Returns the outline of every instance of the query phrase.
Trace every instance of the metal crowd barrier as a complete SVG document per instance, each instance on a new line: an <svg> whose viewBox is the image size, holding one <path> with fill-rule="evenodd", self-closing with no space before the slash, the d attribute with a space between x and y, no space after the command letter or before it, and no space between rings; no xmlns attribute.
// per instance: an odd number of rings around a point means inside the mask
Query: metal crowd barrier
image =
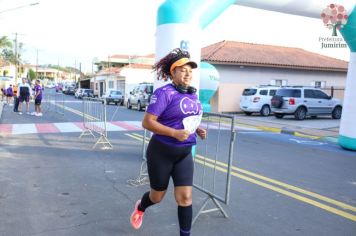
<svg viewBox="0 0 356 236"><path fill-rule="evenodd" d="M64 95L61 93L47 93L45 92L44 94L42 108L43 112L47 113L49 112L53 112L57 113L61 115L64 115Z"/></svg>
<svg viewBox="0 0 356 236"><path fill-rule="evenodd" d="M113 147L108 139L107 132L107 119L106 104L105 100L97 98L88 98L84 97L82 101L83 111L83 124L84 130L79 137L82 137L88 135L95 137L94 133L98 134L100 137L93 146L93 150L98 144L103 144L103 149L112 149Z"/></svg>
<svg viewBox="0 0 356 236"><path fill-rule="evenodd" d="M193 225L199 216L199 215L215 211L220 211L226 219L228 216L222 207L219 202L229 205L230 193L231 172L233 157L233 150L235 139L235 127L234 129L235 120L234 116L215 113L204 113L201 125L199 126L207 130L207 137L205 140L197 139L197 144L195 148L194 165L194 181L193 186L197 189L206 194L207 196L197 214L192 221ZM215 206L215 208L209 209L205 209L209 201L210 199Z"/></svg>
<svg viewBox="0 0 356 236"><path fill-rule="evenodd" d="M147 160L146 155L147 145L151 136L151 132L150 132L145 129L144 128L144 133L142 139L142 159L143 159L140 166L140 169L138 177L135 179L131 179L127 180L127 183L135 187L144 185L149 183L149 180L147 168Z"/></svg>

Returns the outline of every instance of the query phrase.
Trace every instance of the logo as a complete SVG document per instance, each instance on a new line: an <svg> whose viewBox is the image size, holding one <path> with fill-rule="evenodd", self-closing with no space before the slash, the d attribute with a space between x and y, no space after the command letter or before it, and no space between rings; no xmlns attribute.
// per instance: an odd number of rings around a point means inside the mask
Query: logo
<svg viewBox="0 0 356 236"><path fill-rule="evenodd" d="M194 101L187 97L184 97L180 102L180 108L183 114L187 115L193 115L191 114L197 115L199 112L199 107L197 103L197 102Z"/></svg>
<svg viewBox="0 0 356 236"><path fill-rule="evenodd" d="M150 104L153 104L157 102L157 98L156 95L152 95L151 97Z"/></svg>
<svg viewBox="0 0 356 236"><path fill-rule="evenodd" d="M337 30L340 30L347 22L348 17L346 9L341 5L337 4L330 4L321 12L321 17L325 26L330 29L332 29L332 36L337 36Z"/></svg>
<svg viewBox="0 0 356 236"><path fill-rule="evenodd" d="M181 40L180 44L180 48L183 50L188 51L190 46L189 45L189 41L187 40Z"/></svg>

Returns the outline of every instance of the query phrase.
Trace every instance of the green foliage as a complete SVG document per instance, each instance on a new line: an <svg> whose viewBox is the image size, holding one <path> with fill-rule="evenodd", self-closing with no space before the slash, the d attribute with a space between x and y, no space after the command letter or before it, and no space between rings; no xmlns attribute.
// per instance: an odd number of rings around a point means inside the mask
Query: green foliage
<svg viewBox="0 0 356 236"><path fill-rule="evenodd" d="M36 79L36 73L33 69L29 69L29 77L32 82L34 79Z"/></svg>

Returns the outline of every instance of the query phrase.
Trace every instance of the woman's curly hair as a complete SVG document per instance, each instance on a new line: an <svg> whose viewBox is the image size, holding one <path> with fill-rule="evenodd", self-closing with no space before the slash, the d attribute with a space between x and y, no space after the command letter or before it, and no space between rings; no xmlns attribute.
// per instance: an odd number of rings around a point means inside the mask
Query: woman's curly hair
<svg viewBox="0 0 356 236"><path fill-rule="evenodd" d="M180 48L175 48L168 54L159 61L153 66L153 71L157 71L157 78L158 80L162 79L165 81L169 80L167 79L172 79L172 76L170 72L170 68L173 63L182 58L190 58L190 55L188 51L181 50Z"/></svg>

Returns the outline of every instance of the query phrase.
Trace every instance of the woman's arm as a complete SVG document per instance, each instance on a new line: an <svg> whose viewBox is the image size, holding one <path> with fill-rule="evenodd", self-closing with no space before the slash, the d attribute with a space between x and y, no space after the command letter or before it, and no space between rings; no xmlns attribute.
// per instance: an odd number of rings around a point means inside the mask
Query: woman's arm
<svg viewBox="0 0 356 236"><path fill-rule="evenodd" d="M186 140L189 136L190 135L189 131L183 129L179 130L172 128L169 127L161 124L157 121L158 117L149 113L146 112L142 123L142 126L146 129L156 134L167 136L175 138L180 141L182 141Z"/></svg>

